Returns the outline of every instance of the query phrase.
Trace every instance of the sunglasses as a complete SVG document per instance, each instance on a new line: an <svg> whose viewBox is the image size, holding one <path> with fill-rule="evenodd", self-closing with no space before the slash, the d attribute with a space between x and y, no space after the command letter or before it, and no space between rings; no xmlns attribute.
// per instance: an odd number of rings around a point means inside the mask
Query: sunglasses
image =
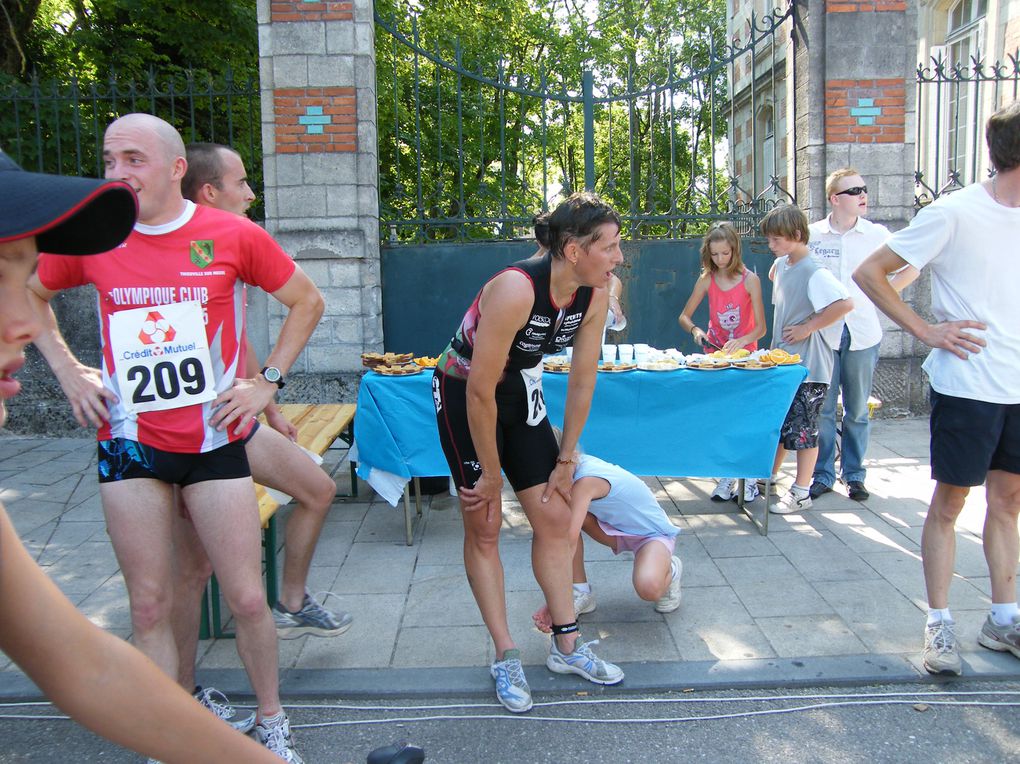
<svg viewBox="0 0 1020 764"><path fill-rule="evenodd" d="M864 186L859 186L848 188L833 195L837 196L841 195L856 196L867 193L868 189L866 185L862 185Z"/></svg>

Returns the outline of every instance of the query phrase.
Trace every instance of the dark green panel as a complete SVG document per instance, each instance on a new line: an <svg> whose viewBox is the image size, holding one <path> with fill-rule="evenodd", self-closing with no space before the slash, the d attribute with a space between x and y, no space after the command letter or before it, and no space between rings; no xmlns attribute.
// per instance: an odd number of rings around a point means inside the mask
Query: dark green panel
<svg viewBox="0 0 1020 764"><path fill-rule="evenodd" d="M383 316L384 344L387 351L435 355L445 347L484 281L505 265L529 256L536 250L532 241L382 247ZM689 336L681 331L676 321L698 277L700 239L686 240L624 242L625 263L616 271L624 283L623 303L629 324L623 332L609 332L607 342L644 342L660 348L677 347L687 353L697 349ZM773 259L762 240L744 240L744 262L762 278L766 323L772 322L771 285L766 276ZM707 299L694 315L699 327L707 324ZM763 341L766 346L771 336L771 330Z"/></svg>

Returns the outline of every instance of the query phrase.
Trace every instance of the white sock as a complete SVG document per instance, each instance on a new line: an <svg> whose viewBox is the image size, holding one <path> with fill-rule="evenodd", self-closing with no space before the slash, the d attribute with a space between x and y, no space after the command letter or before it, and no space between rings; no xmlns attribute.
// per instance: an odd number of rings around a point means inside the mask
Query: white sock
<svg viewBox="0 0 1020 764"><path fill-rule="evenodd" d="M798 497L801 498L808 495L810 489L796 484L793 484L790 489L793 494Z"/></svg>
<svg viewBox="0 0 1020 764"><path fill-rule="evenodd" d="M942 621L947 621L952 622L953 620L948 608L938 609L929 607L927 625L930 626Z"/></svg>
<svg viewBox="0 0 1020 764"><path fill-rule="evenodd" d="M993 620L998 626L1006 626L1012 624L1018 615L1020 615L1020 608L1016 601L1011 603L992 603L990 613Z"/></svg>
<svg viewBox="0 0 1020 764"><path fill-rule="evenodd" d="M671 561L671 578L674 579L676 578L679 572L677 564L677 558L672 556Z"/></svg>
<svg viewBox="0 0 1020 764"><path fill-rule="evenodd" d="M581 593L590 593L591 589L590 583L586 582L582 583L573 583L573 591Z"/></svg>

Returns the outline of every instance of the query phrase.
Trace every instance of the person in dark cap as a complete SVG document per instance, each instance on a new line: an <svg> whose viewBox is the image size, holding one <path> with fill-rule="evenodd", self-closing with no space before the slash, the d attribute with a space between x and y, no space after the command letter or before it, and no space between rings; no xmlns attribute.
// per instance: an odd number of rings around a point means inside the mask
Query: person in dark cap
<svg viewBox="0 0 1020 764"><path fill-rule="evenodd" d="M55 704L85 726L119 744L168 762L280 761L273 753L236 731L205 710L133 646L92 624L73 606L28 554L0 503L0 649L16 663ZM23 350L42 328L27 291L28 280L35 268L38 250L70 255L91 255L117 247L129 234L136 219L136 197L127 183L27 173L0 151L0 427L7 417L3 402L19 393L20 385L13 377L24 363Z"/></svg>

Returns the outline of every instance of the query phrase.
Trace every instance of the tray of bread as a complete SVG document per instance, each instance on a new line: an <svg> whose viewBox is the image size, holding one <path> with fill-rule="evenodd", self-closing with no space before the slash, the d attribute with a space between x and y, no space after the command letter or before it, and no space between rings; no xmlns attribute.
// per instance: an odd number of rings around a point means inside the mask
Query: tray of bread
<svg viewBox="0 0 1020 764"><path fill-rule="evenodd" d="M371 367L371 371L388 376L408 376L422 373L425 368L413 363L406 363L404 364L387 364Z"/></svg>
<svg viewBox="0 0 1020 764"><path fill-rule="evenodd" d="M370 369L373 369L380 366L399 366L412 363L413 353L394 353L390 352L384 353L366 352L361 355L362 365Z"/></svg>
<svg viewBox="0 0 1020 764"><path fill-rule="evenodd" d="M636 365L640 370L661 372L666 371L672 371L680 369L681 365L679 361L673 358L663 358L661 359L640 362Z"/></svg>
<svg viewBox="0 0 1020 764"><path fill-rule="evenodd" d="M598 372L613 373L628 372L637 368L637 364L632 362L608 361L600 361L598 368Z"/></svg>
<svg viewBox="0 0 1020 764"><path fill-rule="evenodd" d="M543 369L548 372L565 374L569 373L571 367L570 362L565 356L555 357L546 358L543 362Z"/></svg>
<svg viewBox="0 0 1020 764"><path fill-rule="evenodd" d="M413 362L417 365L423 368L436 368L438 361L438 357L423 356L421 357L414 357Z"/></svg>
<svg viewBox="0 0 1020 764"><path fill-rule="evenodd" d="M715 358L708 356L695 357L693 356L687 359L686 366L689 369L708 371L721 370L730 367L731 361L724 358Z"/></svg>

